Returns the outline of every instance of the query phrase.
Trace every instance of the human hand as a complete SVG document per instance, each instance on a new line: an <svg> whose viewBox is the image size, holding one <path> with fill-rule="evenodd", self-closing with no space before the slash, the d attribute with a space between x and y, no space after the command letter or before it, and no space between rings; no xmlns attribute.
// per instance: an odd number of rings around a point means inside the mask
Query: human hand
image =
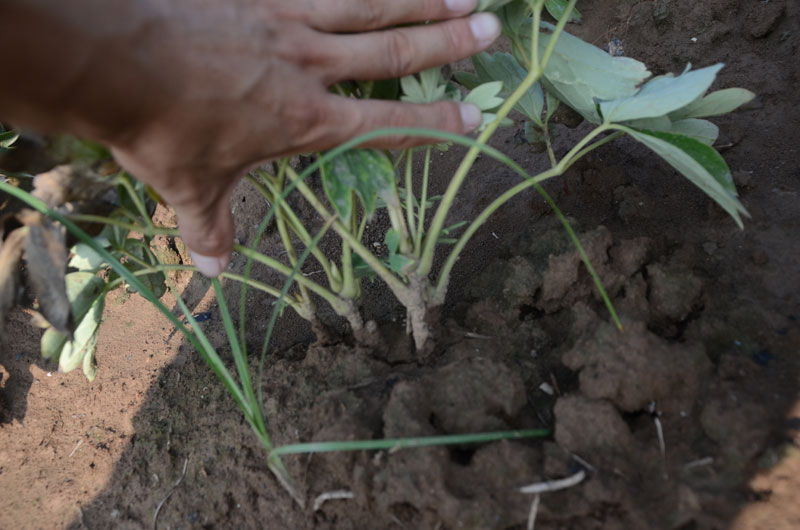
<svg viewBox="0 0 800 530"><path fill-rule="evenodd" d="M110 140L116 159L137 178L153 186L176 211L181 234L201 272L210 277L220 274L230 259L234 231L229 201L233 187L247 169L269 158L329 148L369 130L384 127L423 127L466 133L478 126L482 117L476 107L452 102L418 105L395 102L349 99L331 94L326 88L337 81L395 78L475 54L489 45L501 33L497 19L489 13L464 16L474 8L475 0L345 0L340 2L267 0L248 0L192 2L173 0L151 31L144 32L133 49L148 77L148 98L140 98L138 121L125 127L126 133ZM414 138L395 137L374 142L371 146L396 148L414 144ZM447 19L443 22L379 31L403 23Z"/></svg>

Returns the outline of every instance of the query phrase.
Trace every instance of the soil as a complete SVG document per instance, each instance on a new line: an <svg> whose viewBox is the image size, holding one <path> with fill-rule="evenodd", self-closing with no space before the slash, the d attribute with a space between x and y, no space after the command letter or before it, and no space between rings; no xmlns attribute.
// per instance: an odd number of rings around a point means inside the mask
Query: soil
<svg viewBox="0 0 800 530"><path fill-rule="evenodd" d="M267 471L264 453L237 408L202 360L143 299L120 290L109 296L98 350L99 376L90 385L79 372L62 375L39 359L38 335L21 310L8 323L0 373L0 528L78 528L475 529L525 529L532 499L517 488L586 471L585 481L564 491L542 495L535 526L540 529L787 529L800 527L800 225L798 155L800 113L794 103L798 80L799 5L786 1L613 1L581 4L585 23L570 30L600 47L617 38L626 55L645 61L656 74L725 61L718 87L743 86L759 94L745 109L720 119L721 145L751 217L743 229L665 164L632 142L620 141L597 150L548 187L577 230L622 319L622 332L613 323L577 254L542 199L533 194L515 199L480 231L457 266L433 354L418 362L401 342L387 353L342 343L322 346L303 322L287 312L268 357L264 388L270 431L277 445L302 441L401 437L530 428L552 429L549 438L452 447L286 457L286 464L309 502L324 492L347 490L353 498L326 501L318 510L298 507ZM518 177L480 158L453 214L454 221L471 217ZM207 281L184 274L175 278L192 311L211 316L202 325L225 359L229 357L221 321ZM378 284L368 287L367 311L390 337L402 326L402 310ZM234 198L239 240L249 241L267 205L243 185ZM494 144L534 173L548 162L519 139L518 125L498 135ZM249 348L259 352L272 302L251 293L247 301ZM435 187L442 189L463 152L457 148L434 159ZM573 130L558 125L557 151L573 144L585 125ZM369 241L382 241L380 219L371 228ZM262 247L269 252L278 242L272 233ZM238 287L227 286L229 300L237 300ZM241 269L245 260L237 255L231 267ZM160 221L170 222L170 212L158 211ZM259 280L276 279L258 270Z"/></svg>

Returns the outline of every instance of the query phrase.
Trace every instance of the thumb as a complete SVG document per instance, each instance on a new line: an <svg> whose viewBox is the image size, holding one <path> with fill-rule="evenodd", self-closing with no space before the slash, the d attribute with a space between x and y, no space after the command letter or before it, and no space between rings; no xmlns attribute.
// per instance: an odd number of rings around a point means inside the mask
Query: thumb
<svg viewBox="0 0 800 530"><path fill-rule="evenodd" d="M188 248L194 264L203 275L212 278L218 276L227 266L230 261L234 236L234 226L230 208L229 193L205 208L196 205L175 207L180 234Z"/></svg>

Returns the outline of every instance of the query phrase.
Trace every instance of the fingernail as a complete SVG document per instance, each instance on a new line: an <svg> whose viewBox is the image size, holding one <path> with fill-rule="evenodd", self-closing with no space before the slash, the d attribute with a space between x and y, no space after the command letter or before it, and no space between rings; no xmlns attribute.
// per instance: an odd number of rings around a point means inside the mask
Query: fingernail
<svg viewBox="0 0 800 530"><path fill-rule="evenodd" d="M204 276L211 278L215 278L224 270L228 263L229 259L226 257L209 257L190 251L193 263Z"/></svg>
<svg viewBox="0 0 800 530"><path fill-rule="evenodd" d="M445 5L451 12L456 13L469 13L474 9L476 4L476 0L445 0Z"/></svg>
<svg viewBox="0 0 800 530"><path fill-rule="evenodd" d="M480 109L473 104L461 103L460 108L461 117L465 132L470 132L476 129L482 123L482 114Z"/></svg>
<svg viewBox="0 0 800 530"><path fill-rule="evenodd" d="M470 27L474 37L482 46L486 46L496 39L499 35L501 31L501 26L497 17L490 13L480 13L473 15L470 19Z"/></svg>

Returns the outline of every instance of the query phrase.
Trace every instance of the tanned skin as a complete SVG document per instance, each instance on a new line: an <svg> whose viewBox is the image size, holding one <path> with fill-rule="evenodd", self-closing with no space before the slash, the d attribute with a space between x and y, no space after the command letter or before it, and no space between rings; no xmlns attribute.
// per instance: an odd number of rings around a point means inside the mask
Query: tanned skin
<svg viewBox="0 0 800 530"><path fill-rule="evenodd" d="M117 161L137 178L153 186L176 210L182 236L202 273L216 277L229 262L234 232L229 201L233 187L247 169L275 157L330 148L364 132L383 127L424 127L465 134L481 122L477 107L452 102L418 105L396 102L355 100L331 94L327 88L338 81L394 78L467 57L487 47L500 33L499 21L489 13L471 15L475 0L4 0L0 1L0 121L44 132L64 132L98 140L110 146ZM420 139L395 137L374 142L373 147L399 148L416 144Z"/></svg>

